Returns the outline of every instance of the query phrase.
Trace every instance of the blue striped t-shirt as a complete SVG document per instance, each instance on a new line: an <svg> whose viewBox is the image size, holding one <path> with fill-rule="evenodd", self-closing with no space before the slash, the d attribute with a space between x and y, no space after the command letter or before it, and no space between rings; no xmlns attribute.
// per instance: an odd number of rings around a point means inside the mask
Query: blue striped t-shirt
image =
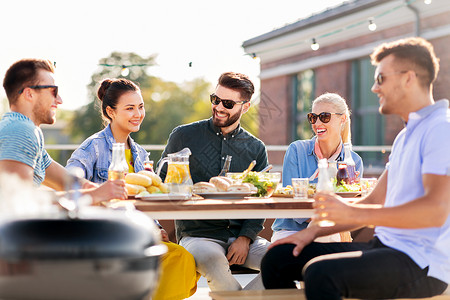
<svg viewBox="0 0 450 300"><path fill-rule="evenodd" d="M41 129L37 126L27 117L22 114L15 112L6 112L0 122L0 160L9 160L18 161L28 165L34 169L34 173L33 180L36 185L40 185L45 180L45 171L52 161L50 157L44 148L44 138Z"/></svg>

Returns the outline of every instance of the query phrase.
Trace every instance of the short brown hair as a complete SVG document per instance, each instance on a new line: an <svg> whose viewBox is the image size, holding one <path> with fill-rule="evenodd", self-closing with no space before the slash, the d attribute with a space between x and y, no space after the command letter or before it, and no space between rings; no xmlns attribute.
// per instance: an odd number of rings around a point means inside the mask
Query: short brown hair
<svg viewBox="0 0 450 300"><path fill-rule="evenodd" d="M17 100L19 95L19 91L28 86L34 85L38 84L38 70L45 70L54 73L55 69L53 64L51 61L42 59L23 59L14 63L7 71L4 78L3 85L4 88L9 101L10 105L14 104Z"/></svg>
<svg viewBox="0 0 450 300"><path fill-rule="evenodd" d="M375 49L371 55L371 60L373 65L377 65L382 59L391 54L395 57L395 60L416 72L419 78L419 82L421 82L424 87L428 87L433 83L437 76L439 69L439 60L436 56L432 44L423 38L417 37L411 37L387 43L383 43Z"/></svg>
<svg viewBox="0 0 450 300"><path fill-rule="evenodd" d="M248 76L240 73L230 72L224 72L220 77L218 81L218 85L234 90L238 91L240 93L241 97L244 101L250 101L251 98L254 92L254 86Z"/></svg>

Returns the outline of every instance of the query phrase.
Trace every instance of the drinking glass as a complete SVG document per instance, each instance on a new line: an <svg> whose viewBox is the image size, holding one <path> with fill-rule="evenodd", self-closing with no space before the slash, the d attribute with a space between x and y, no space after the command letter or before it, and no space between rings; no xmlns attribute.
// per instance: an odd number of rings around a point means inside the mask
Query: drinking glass
<svg viewBox="0 0 450 300"><path fill-rule="evenodd" d="M293 198L296 199L307 199L308 195L309 178L294 178L292 179L293 195L294 195Z"/></svg>
<svg viewBox="0 0 450 300"><path fill-rule="evenodd" d="M360 179L361 191L361 196L366 196L372 191L376 184L377 180L376 178L362 178Z"/></svg>

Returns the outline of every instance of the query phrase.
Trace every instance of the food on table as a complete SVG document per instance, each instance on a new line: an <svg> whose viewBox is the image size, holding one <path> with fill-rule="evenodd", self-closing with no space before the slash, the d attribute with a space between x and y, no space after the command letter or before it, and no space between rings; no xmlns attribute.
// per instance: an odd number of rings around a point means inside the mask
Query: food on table
<svg viewBox="0 0 450 300"><path fill-rule="evenodd" d="M126 183L125 185L128 195L136 195L144 191L146 191L146 188L143 186L134 184Z"/></svg>
<svg viewBox="0 0 450 300"><path fill-rule="evenodd" d="M248 183L243 183L241 184L234 184L230 185L228 189L226 190L229 192L234 192L247 193L253 191ZM255 187L255 192L257 192L257 190Z"/></svg>
<svg viewBox="0 0 450 300"><path fill-rule="evenodd" d="M222 178L218 177L212 177L209 182L215 186L216 187L218 191L223 192L227 191L228 187L229 189L230 184L228 181Z"/></svg>
<svg viewBox="0 0 450 300"><path fill-rule="evenodd" d="M167 184L163 183L161 183L158 187L162 193L169 193L169 188Z"/></svg>
<svg viewBox="0 0 450 300"><path fill-rule="evenodd" d="M193 193L199 194L204 193L212 193L217 192L217 189L215 185L211 183L207 182L199 182L193 185Z"/></svg>
<svg viewBox="0 0 450 300"><path fill-rule="evenodd" d="M128 173L125 177L125 182L131 184L139 185L145 187L151 186L152 184L152 179L142 174L134 173Z"/></svg>
<svg viewBox="0 0 450 300"><path fill-rule="evenodd" d="M126 186L127 192L129 196L136 196L140 197L147 196L150 194L154 194L169 193L167 185L163 183L160 177L156 174L152 172L143 170L137 173L128 173L125 177Z"/></svg>
<svg viewBox="0 0 450 300"><path fill-rule="evenodd" d="M257 189L255 196L262 197L269 197L272 195L279 183L282 175L278 172L271 173L261 172L256 172L252 171L247 173L227 173L227 176L237 181L244 183L250 183L254 185Z"/></svg>
<svg viewBox="0 0 450 300"><path fill-rule="evenodd" d="M199 182L193 185L193 193L199 194L224 192L225 193L229 192L232 193L247 193L252 192L257 193L257 188L253 184L247 183L243 183L240 181L233 180L230 178L225 178L221 176L211 177L210 182Z"/></svg>
<svg viewBox="0 0 450 300"><path fill-rule="evenodd" d="M361 191L361 187L359 182L350 184L345 183L344 181L340 181L339 184L337 179L333 179L333 182L334 192L338 193L345 192L359 192Z"/></svg>
<svg viewBox="0 0 450 300"><path fill-rule="evenodd" d="M278 186L274 193L274 194L282 196L285 195L283 196L293 195L293 187L290 185L285 186L287 187Z"/></svg>
<svg viewBox="0 0 450 300"><path fill-rule="evenodd" d="M230 185L233 184L233 180L232 179L225 176L218 176L216 177L224 180L227 181ZM214 176L213 178L215 178Z"/></svg>
<svg viewBox="0 0 450 300"><path fill-rule="evenodd" d="M147 176L151 179L152 179L152 185L154 186L158 186L162 183L162 179L155 173L147 170L142 170L137 173L140 174Z"/></svg>
<svg viewBox="0 0 450 300"><path fill-rule="evenodd" d="M308 197L313 197L313 195L314 195L316 191L316 187L315 184L309 184L308 191L307 190Z"/></svg>

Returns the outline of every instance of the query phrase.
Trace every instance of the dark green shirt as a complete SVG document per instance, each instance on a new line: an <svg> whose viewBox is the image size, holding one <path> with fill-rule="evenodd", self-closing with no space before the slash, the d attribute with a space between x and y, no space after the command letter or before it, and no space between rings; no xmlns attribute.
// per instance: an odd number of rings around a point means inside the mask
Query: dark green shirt
<svg viewBox="0 0 450 300"><path fill-rule="evenodd" d="M170 135L165 149L163 153L162 158L168 154L177 152L188 146L192 154L189 159L191 176L194 183L202 181L209 181L210 178L218 175L223 167L227 154L232 156L229 172L242 172L248 167L252 160L256 160L256 164L253 170L260 171L268 165L267 152L264 143L239 126L231 133L223 135L220 128L214 126L212 118L176 127ZM227 241L229 237L248 236L252 241L263 228L264 219L253 219L249 220L179 220L175 221L178 241L182 236L207 237ZM160 174L164 180L167 169L165 165Z"/></svg>

